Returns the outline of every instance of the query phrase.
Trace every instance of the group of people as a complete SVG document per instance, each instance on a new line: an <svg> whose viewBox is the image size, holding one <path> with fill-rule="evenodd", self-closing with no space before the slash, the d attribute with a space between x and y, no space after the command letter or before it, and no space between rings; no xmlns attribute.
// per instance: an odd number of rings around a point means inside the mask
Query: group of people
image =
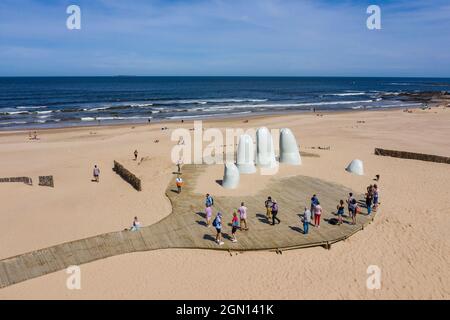
<svg viewBox="0 0 450 320"><path fill-rule="evenodd" d="M323 210L320 205L320 201L315 193L311 199L310 209L305 207L302 217L304 235L309 233L309 226L313 220L314 222L314 226L320 229L320 221ZM379 204L379 189L376 183L367 187L367 191L365 195L365 199L367 212L369 216L373 210L376 211ZM352 220L349 224L356 225L356 215L361 212L361 208L358 203L353 194L350 192L346 200L348 215ZM343 217L345 213L345 205L344 200L341 199L336 208L336 213L338 220L336 225L340 225L344 222Z"/></svg>
<svg viewBox="0 0 450 320"><path fill-rule="evenodd" d="M212 196L208 193L205 197L205 211L206 223L207 227L212 226L216 229L216 233L215 242L219 245L224 245L222 234L223 221L222 223L223 216L221 212L219 211L213 221L212 218L212 207L214 204L214 200ZM238 241L236 235L238 229L242 231L248 231L247 218L247 207L245 207L245 203L241 202L240 208L233 210L232 218L231 222L232 230L231 240L234 244Z"/></svg>

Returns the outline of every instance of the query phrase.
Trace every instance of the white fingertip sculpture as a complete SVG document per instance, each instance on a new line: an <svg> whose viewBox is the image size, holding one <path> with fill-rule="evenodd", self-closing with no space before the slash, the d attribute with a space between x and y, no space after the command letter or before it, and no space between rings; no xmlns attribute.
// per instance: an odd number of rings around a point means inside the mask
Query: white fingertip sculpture
<svg viewBox="0 0 450 320"><path fill-rule="evenodd" d="M347 166L346 171L358 175L364 175L364 170L363 163L362 161L358 159L355 159L351 161L351 163Z"/></svg>
<svg viewBox="0 0 450 320"><path fill-rule="evenodd" d="M275 155L273 140L269 130L265 127L260 127L256 132L256 138L257 150L256 161L257 165L263 168L273 168L277 166Z"/></svg>
<svg viewBox="0 0 450 320"><path fill-rule="evenodd" d="M224 174L222 184L223 187L229 189L235 189L239 185L240 177L239 171L237 167L234 163L226 163L225 166L224 170Z"/></svg>
<svg viewBox="0 0 450 320"><path fill-rule="evenodd" d="M280 131L280 138L279 142L280 148L280 162L293 165L301 165L301 157L298 148L297 144L296 139L291 130L287 128L282 128Z"/></svg>
<svg viewBox="0 0 450 320"><path fill-rule="evenodd" d="M248 174L255 173L256 169L254 161L254 148L253 141L250 135L246 134L240 136L238 148L237 153L237 162L236 164L240 173L244 174Z"/></svg>

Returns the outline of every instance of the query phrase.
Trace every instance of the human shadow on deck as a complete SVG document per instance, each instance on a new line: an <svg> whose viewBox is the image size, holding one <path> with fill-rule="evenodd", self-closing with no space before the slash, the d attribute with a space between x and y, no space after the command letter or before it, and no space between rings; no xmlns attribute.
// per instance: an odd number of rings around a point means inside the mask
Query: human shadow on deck
<svg viewBox="0 0 450 320"><path fill-rule="evenodd" d="M196 212L196 214L203 218L206 218L206 214L203 212Z"/></svg>
<svg viewBox="0 0 450 320"><path fill-rule="evenodd" d="M296 226L290 226L288 227L294 231L298 232L302 234L305 234L304 230Z"/></svg>
<svg viewBox="0 0 450 320"><path fill-rule="evenodd" d="M215 237L209 234L205 234L203 237L203 239L208 240L215 242L216 241Z"/></svg>
<svg viewBox="0 0 450 320"><path fill-rule="evenodd" d="M267 224L270 224L270 222L267 218L266 215L258 213L257 212L256 216L260 222Z"/></svg>
<svg viewBox="0 0 450 320"><path fill-rule="evenodd" d="M206 227L207 226L206 222L201 220L197 220L196 223L202 226Z"/></svg>

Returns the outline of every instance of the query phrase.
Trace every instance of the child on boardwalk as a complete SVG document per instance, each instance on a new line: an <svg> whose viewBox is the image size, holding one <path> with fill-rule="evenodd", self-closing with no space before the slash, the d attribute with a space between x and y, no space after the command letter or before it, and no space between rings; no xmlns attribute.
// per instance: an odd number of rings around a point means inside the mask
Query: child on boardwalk
<svg viewBox="0 0 450 320"><path fill-rule="evenodd" d="M177 179L176 177L176 181L177 191L179 195L181 192L182 187L183 183L183 181L180 175L178 175Z"/></svg>

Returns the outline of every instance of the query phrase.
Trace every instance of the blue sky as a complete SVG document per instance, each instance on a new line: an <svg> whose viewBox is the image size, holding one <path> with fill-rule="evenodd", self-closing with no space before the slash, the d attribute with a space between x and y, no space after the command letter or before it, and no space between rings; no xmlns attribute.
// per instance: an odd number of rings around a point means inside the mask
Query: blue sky
<svg viewBox="0 0 450 320"><path fill-rule="evenodd" d="M299 0L92 0L0 0L0 76L141 75L225 75L274 76L415 76L450 77L450 0L349 1ZM381 6L382 30L368 30L366 26L367 8L371 3ZM81 30L67 30L66 25L66 9L71 3L81 6Z"/></svg>

